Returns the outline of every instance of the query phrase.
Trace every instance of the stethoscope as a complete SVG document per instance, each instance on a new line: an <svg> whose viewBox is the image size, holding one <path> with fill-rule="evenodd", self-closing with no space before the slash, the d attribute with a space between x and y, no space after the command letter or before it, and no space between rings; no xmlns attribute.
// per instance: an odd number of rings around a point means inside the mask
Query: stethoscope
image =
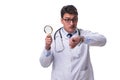
<svg viewBox="0 0 120 80"><path fill-rule="evenodd" d="M61 33L61 29L63 29L63 27L60 28L56 31L54 35L55 47L55 51L58 53L62 52L65 48L63 43L63 39L61 38L63 38ZM60 39L61 44L59 43L57 43L56 38L56 34L59 33ZM60 46L57 50L57 45L55 44L57 44L62 45L61 49ZM78 33L79 37L80 35L80 29L77 29Z"/></svg>

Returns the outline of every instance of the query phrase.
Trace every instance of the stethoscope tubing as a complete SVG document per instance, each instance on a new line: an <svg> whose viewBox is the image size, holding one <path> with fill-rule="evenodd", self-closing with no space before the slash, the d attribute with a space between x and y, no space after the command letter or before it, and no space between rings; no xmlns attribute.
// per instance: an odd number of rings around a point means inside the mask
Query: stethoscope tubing
<svg viewBox="0 0 120 80"><path fill-rule="evenodd" d="M56 35L58 31L61 39L62 39L61 29L64 27L59 28L55 33L54 36L54 40L56 40ZM80 29L76 29L78 30L78 34L80 37Z"/></svg>
<svg viewBox="0 0 120 80"><path fill-rule="evenodd" d="M62 37L61 30L63 27L60 28L56 31L54 35L55 47L55 51L59 53L64 50L64 46ZM61 50L57 50L56 47L56 35L58 31L61 39L62 49ZM76 29L78 30L78 34L80 37L80 29Z"/></svg>

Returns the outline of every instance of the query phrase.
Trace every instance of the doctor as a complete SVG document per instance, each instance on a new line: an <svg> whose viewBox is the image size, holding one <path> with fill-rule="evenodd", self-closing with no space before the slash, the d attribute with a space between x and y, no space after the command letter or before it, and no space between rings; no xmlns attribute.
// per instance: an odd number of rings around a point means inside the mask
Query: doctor
<svg viewBox="0 0 120 80"><path fill-rule="evenodd" d="M104 46L106 42L106 38L102 35L97 33L93 33L93 32L77 28L78 17L78 13L76 7L72 5L65 5L67 6L63 6L63 7L61 10L61 22L63 25L63 27L62 27L56 31L53 37L51 35L47 35L45 39L45 47L40 57L40 62L43 67L48 67L52 62L52 67L51 80L94 80L93 71L90 59L89 48L91 46Z"/></svg>

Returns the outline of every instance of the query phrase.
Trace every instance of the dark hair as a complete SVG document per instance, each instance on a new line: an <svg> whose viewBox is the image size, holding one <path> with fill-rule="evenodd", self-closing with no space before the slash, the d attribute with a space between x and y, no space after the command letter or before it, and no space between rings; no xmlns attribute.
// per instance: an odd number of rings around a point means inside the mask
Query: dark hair
<svg viewBox="0 0 120 80"><path fill-rule="evenodd" d="M72 5L65 5L67 6L63 6L63 8L61 10L61 18L63 18L63 15L66 13L71 14L78 15L78 13L76 7Z"/></svg>

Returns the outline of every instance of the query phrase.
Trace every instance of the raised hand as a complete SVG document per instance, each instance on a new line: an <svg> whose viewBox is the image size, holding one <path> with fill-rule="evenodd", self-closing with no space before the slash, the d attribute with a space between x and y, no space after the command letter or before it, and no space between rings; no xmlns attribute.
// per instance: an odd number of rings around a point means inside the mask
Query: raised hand
<svg viewBox="0 0 120 80"><path fill-rule="evenodd" d="M50 50L52 41L52 38L50 34L48 34L45 39L45 48L48 50Z"/></svg>

